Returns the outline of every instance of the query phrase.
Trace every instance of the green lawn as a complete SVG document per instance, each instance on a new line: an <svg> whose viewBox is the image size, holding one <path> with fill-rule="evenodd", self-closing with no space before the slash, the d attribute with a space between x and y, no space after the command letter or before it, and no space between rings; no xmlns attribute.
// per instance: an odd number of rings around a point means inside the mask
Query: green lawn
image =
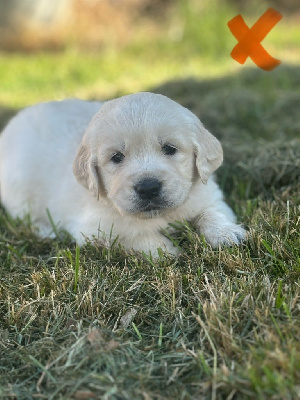
<svg viewBox="0 0 300 400"><path fill-rule="evenodd" d="M272 72L260 71L250 60L242 67L228 56L236 42L225 23L238 12L227 7L208 15L184 6L172 18L179 18L187 24L179 43L159 31L154 39L142 36L127 47L105 49L94 53L68 47L60 53L0 54L0 126L20 108L35 102L72 96L101 99L141 90L149 90L167 95L192 110L221 141L225 152L225 162L216 175L228 201L251 234L247 244L213 251L187 224L181 228L184 253L176 260L163 256L159 261L128 255L116 245L110 250L88 244L79 250L70 239L40 240L33 234L29 222L12 220L2 209L0 219L0 398L9 399L185 399L296 399L300 397L300 166L300 78L299 25L282 20L266 40L269 52L284 63ZM222 22L214 36L211 32L217 21ZM258 15L249 15L249 26L257 19Z"/></svg>

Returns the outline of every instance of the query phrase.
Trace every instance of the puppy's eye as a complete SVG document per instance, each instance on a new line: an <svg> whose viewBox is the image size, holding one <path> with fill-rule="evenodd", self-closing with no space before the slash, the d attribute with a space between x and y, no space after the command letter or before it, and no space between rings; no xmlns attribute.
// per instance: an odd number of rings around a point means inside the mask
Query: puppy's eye
<svg viewBox="0 0 300 400"><path fill-rule="evenodd" d="M174 155L177 151L178 149L175 147L171 145L167 144L165 144L164 146L163 144L162 150L165 155Z"/></svg>
<svg viewBox="0 0 300 400"><path fill-rule="evenodd" d="M118 164L122 162L125 157L123 153L119 152L115 153L111 158L111 161L116 164Z"/></svg>

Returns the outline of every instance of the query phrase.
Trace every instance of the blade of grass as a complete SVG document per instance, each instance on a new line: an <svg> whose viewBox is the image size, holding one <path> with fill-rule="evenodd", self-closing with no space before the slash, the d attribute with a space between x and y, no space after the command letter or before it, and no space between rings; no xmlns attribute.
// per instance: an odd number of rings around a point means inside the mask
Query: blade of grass
<svg viewBox="0 0 300 400"><path fill-rule="evenodd" d="M141 339L142 341L142 336L138 329L136 325L132 322L132 325L140 341Z"/></svg>
<svg viewBox="0 0 300 400"><path fill-rule="evenodd" d="M76 245L75 258L75 263L74 280L74 286L73 290L75 294L76 293L78 284L79 273L80 263L79 258L80 260L80 248L77 243Z"/></svg>
<svg viewBox="0 0 300 400"><path fill-rule="evenodd" d="M159 333L158 346L161 347L162 345L163 329L163 323L161 322L160 324Z"/></svg>

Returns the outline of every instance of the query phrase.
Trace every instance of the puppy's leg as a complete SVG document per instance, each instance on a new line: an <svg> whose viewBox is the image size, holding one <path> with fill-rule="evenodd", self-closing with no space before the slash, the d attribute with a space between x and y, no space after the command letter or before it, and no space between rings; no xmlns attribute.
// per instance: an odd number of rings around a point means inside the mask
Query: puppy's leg
<svg viewBox="0 0 300 400"><path fill-rule="evenodd" d="M236 223L236 218L230 207L224 202L222 193L218 186L215 182L211 182L210 187L205 195L206 200L209 200L205 206L206 207L199 207L199 211L193 221L197 231L199 234L203 234L207 242L214 248L216 248L221 245L229 245L237 244L246 239L246 232L244 228ZM202 192L201 197L204 196Z"/></svg>
<svg viewBox="0 0 300 400"><path fill-rule="evenodd" d="M234 222L234 221L230 216L232 213L231 209L224 203L222 204L215 205L212 207L206 209L203 213L199 215L195 221L196 228L199 234L203 234L207 242L214 248L216 248L221 245L229 245L238 244L246 238L246 232L244 228Z"/></svg>

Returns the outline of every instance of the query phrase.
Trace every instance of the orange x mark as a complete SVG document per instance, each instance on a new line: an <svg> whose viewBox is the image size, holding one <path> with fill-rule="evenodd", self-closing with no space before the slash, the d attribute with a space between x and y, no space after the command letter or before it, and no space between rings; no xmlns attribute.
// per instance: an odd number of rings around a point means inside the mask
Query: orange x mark
<svg viewBox="0 0 300 400"><path fill-rule="evenodd" d="M272 8L269 8L257 21L249 30L243 18L240 14L236 16L227 23L230 30L237 40L239 41L233 49L230 55L235 60L243 65L249 56L255 64L263 70L270 71L276 68L281 62L281 61L272 57L264 48L260 43L277 23L281 20L282 16L279 12Z"/></svg>

